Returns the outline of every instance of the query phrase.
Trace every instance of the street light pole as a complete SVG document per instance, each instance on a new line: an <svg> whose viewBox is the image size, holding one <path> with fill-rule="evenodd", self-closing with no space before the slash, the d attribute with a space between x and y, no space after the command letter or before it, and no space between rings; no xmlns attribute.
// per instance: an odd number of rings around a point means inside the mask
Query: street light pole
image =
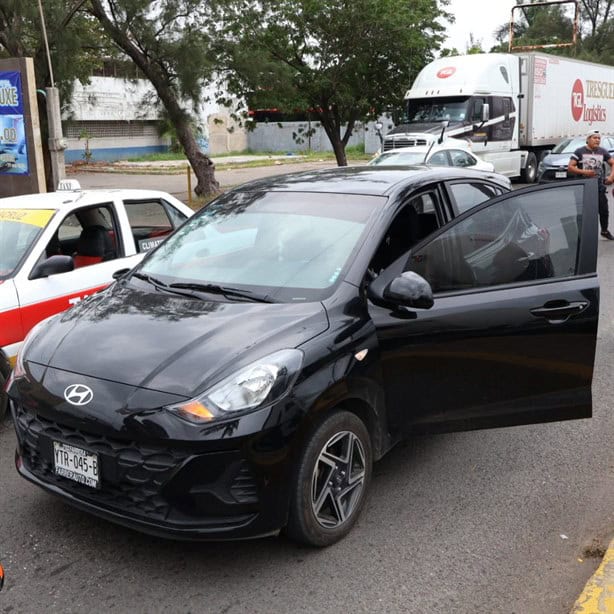
<svg viewBox="0 0 614 614"><path fill-rule="evenodd" d="M62 133L60 102L58 89L55 86L52 63L49 48L45 20L41 0L38 0L38 3L43 35L49 70L51 87L45 88L46 92L46 105L48 121L48 130L49 134L48 145L50 154L52 177L54 189L56 189L60 181L65 178L65 166L64 151L66 148L66 143Z"/></svg>

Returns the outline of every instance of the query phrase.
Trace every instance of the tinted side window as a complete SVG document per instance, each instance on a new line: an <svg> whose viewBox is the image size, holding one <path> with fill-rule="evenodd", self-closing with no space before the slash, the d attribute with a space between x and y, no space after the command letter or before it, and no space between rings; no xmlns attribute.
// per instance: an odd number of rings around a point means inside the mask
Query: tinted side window
<svg viewBox="0 0 614 614"><path fill-rule="evenodd" d="M577 271L582 215L583 186L564 186L559 188L512 196L479 211L453 226L411 257L407 269L417 272L430 282L434 292L454 291L547 279L573 276Z"/></svg>
<svg viewBox="0 0 614 614"><path fill-rule="evenodd" d="M460 150L451 150L450 155L452 159L452 165L456 167L467 167L472 166L476 164L476 159L468 153L464 151Z"/></svg>
<svg viewBox="0 0 614 614"><path fill-rule="evenodd" d="M447 153L444 151L434 153L429 160L428 164L435 166L450 166L450 163L448 159Z"/></svg>
<svg viewBox="0 0 614 614"><path fill-rule="evenodd" d="M185 214L177 209L172 205L166 201L163 201L166 211L167 211L173 225L176 228L182 224L187 218Z"/></svg>
<svg viewBox="0 0 614 614"><path fill-rule="evenodd" d="M410 198L405 206L394 217L369 266L369 271L372 278L376 277L380 272L405 253L415 244L435 231L439 226L437 215L438 194L433 191L427 191Z"/></svg>
<svg viewBox="0 0 614 614"><path fill-rule="evenodd" d="M455 183L449 184L449 188L452 194L456 210L456 214L458 215L479 204L499 194L492 185L477 182L471 183Z"/></svg>
<svg viewBox="0 0 614 614"><path fill-rule="evenodd" d="M173 225L165 208L160 201L153 200L151 201L126 201L124 204L130 224L136 247L138 252L142 252L147 251L162 242L166 235L170 234L174 229L177 224Z"/></svg>
<svg viewBox="0 0 614 614"><path fill-rule="evenodd" d="M70 214L63 220L55 234L46 247L43 258L58 254L69 255L73 257L76 268L114 259L121 256L121 247L118 242L115 219L110 204L78 210Z"/></svg>

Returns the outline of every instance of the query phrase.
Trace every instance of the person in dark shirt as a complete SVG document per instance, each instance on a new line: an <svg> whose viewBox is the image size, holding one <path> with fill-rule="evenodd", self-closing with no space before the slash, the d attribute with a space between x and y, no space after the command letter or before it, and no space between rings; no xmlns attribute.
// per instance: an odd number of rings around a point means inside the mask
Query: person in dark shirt
<svg viewBox="0 0 614 614"><path fill-rule="evenodd" d="M599 217L601 229L601 236L610 240L614 240L613 236L608 229L609 214L606 190L606 186L614 184L614 160L607 150L600 147L601 137L599 131L595 130L587 134L586 145L575 150L571 156L568 167L568 173L585 177L599 177ZM604 173L605 163L611 167L611 173L605 178Z"/></svg>

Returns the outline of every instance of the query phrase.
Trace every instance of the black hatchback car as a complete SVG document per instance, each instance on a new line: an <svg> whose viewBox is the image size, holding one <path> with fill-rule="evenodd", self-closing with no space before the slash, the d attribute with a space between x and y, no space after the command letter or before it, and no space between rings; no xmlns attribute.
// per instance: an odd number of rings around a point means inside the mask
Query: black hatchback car
<svg viewBox="0 0 614 614"><path fill-rule="evenodd" d="M589 417L598 314L596 181L579 180L510 192L496 178L460 169L392 169L365 167L284 176L243 185L212 202L109 288L35 327L26 340L7 388L18 441L16 461L20 475L82 509L142 531L185 539L245 538L285 531L290 537L319 547L331 544L350 531L364 503L374 463L402 438L417 433L483 428Z"/></svg>

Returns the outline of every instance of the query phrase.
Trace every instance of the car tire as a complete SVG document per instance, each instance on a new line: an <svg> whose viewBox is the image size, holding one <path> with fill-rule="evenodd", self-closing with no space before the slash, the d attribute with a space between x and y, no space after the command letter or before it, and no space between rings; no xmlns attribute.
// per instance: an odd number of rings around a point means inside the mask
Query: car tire
<svg viewBox="0 0 614 614"><path fill-rule="evenodd" d="M4 386L8 377L10 373L10 367L4 356L0 354L0 422L6 418L8 411L8 397L4 390Z"/></svg>
<svg viewBox="0 0 614 614"><path fill-rule="evenodd" d="M521 176L522 181L529 184L534 183L536 179L537 175L537 170L538 166L537 159L534 153L530 152L527 157L525 167L522 171Z"/></svg>
<svg viewBox="0 0 614 614"><path fill-rule="evenodd" d="M344 537L355 523L364 504L372 473L372 449L368 431L362 420L348 411L337 410L321 421L312 429L306 441L298 462L291 494L289 519L285 532L291 539L316 547L329 546Z"/></svg>

